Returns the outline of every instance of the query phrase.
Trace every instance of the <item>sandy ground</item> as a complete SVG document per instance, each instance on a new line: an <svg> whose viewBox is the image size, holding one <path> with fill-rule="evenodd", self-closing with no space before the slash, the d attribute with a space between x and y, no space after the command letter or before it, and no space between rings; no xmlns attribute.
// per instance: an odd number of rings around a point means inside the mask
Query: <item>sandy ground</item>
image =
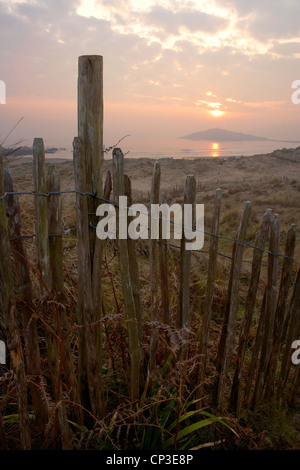
<svg viewBox="0 0 300 470"><path fill-rule="evenodd" d="M282 149L269 154L235 157L216 157L189 159L159 159L161 167L161 186L164 190L183 186L187 174L193 174L198 184L215 185L245 183L257 183L272 179L297 180L300 184L300 146L296 149ZM133 189L137 191L150 191L153 167L155 160L148 158L129 158L125 157L125 171L131 179ZM21 175L28 183L32 172L32 157L11 157L4 163L21 184ZM51 156L46 158L46 163L57 165L63 177L64 183L73 182L73 165L71 160L63 159ZM105 162L105 171L112 168L112 160L108 158Z"/></svg>
<svg viewBox="0 0 300 470"><path fill-rule="evenodd" d="M232 227L233 235L237 228L243 203L247 200L251 201L254 226L253 230L257 229L261 222L264 211L269 208L280 215L281 221L281 230L284 235L292 223L297 224L298 251L300 256L300 148L294 149L281 149L270 154L235 157L225 157L186 159L161 159L161 188L165 193L167 202L182 202L185 179L188 174L194 174L197 184L197 202L205 203L207 227L211 216L215 188L222 187L222 215L224 223L222 230ZM131 179L133 194L133 202L148 203L152 174L155 160L148 158L135 159L125 156L124 171ZM5 166L9 168L13 179L16 190L33 190L32 165L32 157L12 157L5 160ZM46 165L55 164L61 176L61 189L66 190L74 189L74 176L72 160L65 160L51 156L46 158ZM112 159L106 159L104 167L104 179L108 169L112 170ZM73 207L75 203L73 195L68 195Z"/></svg>

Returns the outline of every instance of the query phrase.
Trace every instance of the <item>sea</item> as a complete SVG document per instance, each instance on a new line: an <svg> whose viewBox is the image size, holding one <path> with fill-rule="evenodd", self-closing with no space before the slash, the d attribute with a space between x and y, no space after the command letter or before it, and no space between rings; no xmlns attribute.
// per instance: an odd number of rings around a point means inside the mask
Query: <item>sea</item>
<svg viewBox="0 0 300 470"><path fill-rule="evenodd" d="M116 146L121 148L125 156L129 158L149 158L157 160L160 159L183 159L233 157L247 156L272 153L273 151L284 148L295 148L300 146L300 141L254 141L232 142L223 142L193 141L178 139L145 139L141 140L126 138ZM68 147L51 154L47 154L48 159L52 157L56 158L73 159L72 148ZM112 144L111 147L106 148L105 159L112 159Z"/></svg>

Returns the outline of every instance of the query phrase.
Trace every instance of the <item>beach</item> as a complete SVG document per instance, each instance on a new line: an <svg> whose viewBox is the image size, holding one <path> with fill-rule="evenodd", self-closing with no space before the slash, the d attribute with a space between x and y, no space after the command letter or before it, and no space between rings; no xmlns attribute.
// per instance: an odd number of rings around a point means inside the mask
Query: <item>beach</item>
<svg viewBox="0 0 300 470"><path fill-rule="evenodd" d="M251 201L252 210L253 230L257 229L266 208L271 208L273 212L280 214L281 232L284 234L293 222L297 225L297 236L299 240L300 214L300 147L293 149L280 149L268 154L264 154L248 156L187 159L173 159L169 158L159 159L161 170L161 188L168 202L182 202L183 193L186 176L190 174L194 174L197 184L197 203L203 203L205 207L206 226L209 227L215 189L220 187L222 191L222 211L224 223L224 230L231 227L231 235L234 235L237 228L243 201ZM133 194L134 203L148 203L154 164L156 160L149 158L132 158L124 156L124 172L130 177ZM11 157L5 161L5 166L10 170L16 190L33 190L32 165L32 157ZM73 160L58 158L53 155L46 158L46 164L57 166L61 179L61 190L74 190ZM112 162L111 157L104 160L103 181L108 170L112 171ZM300 258L300 244L296 243L296 258ZM72 195L64 195L64 201L73 201ZM73 202L63 206L73 206Z"/></svg>

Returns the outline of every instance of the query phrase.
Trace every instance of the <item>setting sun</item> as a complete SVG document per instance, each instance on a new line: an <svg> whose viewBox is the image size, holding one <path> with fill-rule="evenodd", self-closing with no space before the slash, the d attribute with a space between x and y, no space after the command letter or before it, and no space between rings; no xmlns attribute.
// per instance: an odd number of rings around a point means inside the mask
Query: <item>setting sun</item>
<svg viewBox="0 0 300 470"><path fill-rule="evenodd" d="M210 111L211 114L216 117L222 116L224 113L224 112L218 109L217 109Z"/></svg>

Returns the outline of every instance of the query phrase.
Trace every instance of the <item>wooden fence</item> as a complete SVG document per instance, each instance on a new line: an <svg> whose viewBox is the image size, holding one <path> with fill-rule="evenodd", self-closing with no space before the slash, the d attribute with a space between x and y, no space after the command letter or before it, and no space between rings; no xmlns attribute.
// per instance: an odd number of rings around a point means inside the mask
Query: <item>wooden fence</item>
<svg viewBox="0 0 300 470"><path fill-rule="evenodd" d="M96 237L96 211L99 204L110 201L118 212L118 196L127 195L130 206L132 198L130 180L124 173L124 157L120 148L113 148L113 175L108 172L103 188L103 132L102 56L84 56L79 59L78 100L78 134L73 143L77 230L77 314L73 318L64 304L64 263L62 245L62 217L60 179L56 168L51 166L46 172L43 139L34 139L33 156L35 230L37 265L27 256L22 237L20 207L9 172L3 169L2 153L0 156L0 274L1 306L0 315L1 339L7 345L17 398L21 448L30 449L34 429L44 430L52 423L52 443L66 449L72 449L71 421L81 425L89 414L99 421L103 419L112 397L104 395L107 388L103 348L110 348L105 330L103 279L104 253L107 248L117 251L122 292L119 313L124 313L130 360L129 395L131 402L138 402L160 376L162 366L171 353L172 364L189 364L192 360L196 371L189 385L200 402L222 412L226 410L239 417L243 410L254 409L264 402L283 404L290 403L299 395L299 366L291 364L292 344L300 336L300 268L293 258L296 240L296 228L293 224L287 233L285 254L279 255L280 218L267 208L252 247L253 256L242 318L239 318L242 265L247 236L251 206L249 201L244 203L230 258L230 269L223 311L217 312L222 319L215 343L215 354L211 355L213 306L216 295L215 282L218 265L219 235L222 190L216 190L209 234L207 272L200 274L206 278L204 304L196 313L191 306L191 272L194 253L187 250L184 236L178 249L160 239L149 241L150 280L148 286L150 303L146 312L141 298L140 253L134 240L119 238L113 244ZM155 161L149 203L162 203L165 199L160 188L160 163ZM179 266L177 303L171 307L170 290L170 252ZM182 202L196 205L196 182L193 175L187 175ZM267 275L264 295L261 303L258 293L264 254L267 254ZM0 447L5 449L7 445L2 413L6 407L0 403ZM33 273L39 278L40 302L36 309L31 277ZM170 331L175 332L180 339L176 347L170 340ZM75 354L73 337L74 331L77 336ZM158 350L163 350L164 362L158 354ZM110 298L118 296L111 288ZM0 364L3 374L8 368ZM31 422L31 412L34 416L34 428ZM194 329L196 314L198 329Z"/></svg>

